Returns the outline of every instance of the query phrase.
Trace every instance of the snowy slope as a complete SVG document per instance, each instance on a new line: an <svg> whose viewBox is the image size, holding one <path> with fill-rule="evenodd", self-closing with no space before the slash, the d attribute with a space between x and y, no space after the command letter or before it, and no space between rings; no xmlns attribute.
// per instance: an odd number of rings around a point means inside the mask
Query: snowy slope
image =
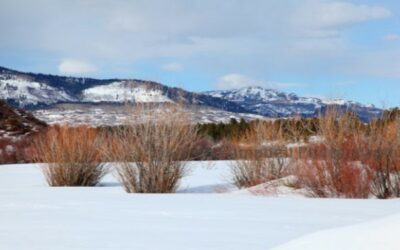
<svg viewBox="0 0 400 250"><path fill-rule="evenodd" d="M171 102L173 101L163 94L161 90L148 88L144 86L137 86L137 84L133 84L128 81L119 81L104 85L89 88L84 90L82 94L82 101L87 102L123 102L127 101L132 102Z"/></svg>
<svg viewBox="0 0 400 250"><path fill-rule="evenodd" d="M345 227L341 227L328 230L323 230L319 232L308 235L292 241L281 246L274 248L274 250L316 250L320 249L329 250L335 250L339 249L344 250L374 250L378 249L391 250L398 250L400 245L400 240L399 236L400 228L400 213L381 219L379 219Z"/></svg>
<svg viewBox="0 0 400 250"><path fill-rule="evenodd" d="M38 167L34 165L0 165L0 249L15 250L37 249L44 250L128 250L132 249L139 250L241 250L245 249L262 250L273 248L305 235L323 230L365 222L399 212L400 200L370 200L287 198L276 198L230 193L217 193L231 190L229 183L229 162L194 162L190 164L190 175L183 179L179 194L126 194L111 175L105 178L101 187L83 188L78 187L66 188L53 188L47 187ZM310 249L327 249L329 241L323 247Z"/></svg>
<svg viewBox="0 0 400 250"><path fill-rule="evenodd" d="M44 104L51 104L60 102L75 101L76 99L69 95L63 90L52 87L46 84L29 80L22 77L14 76L9 77L5 78L0 75L0 99L10 99L19 100L20 107L21 106Z"/></svg>

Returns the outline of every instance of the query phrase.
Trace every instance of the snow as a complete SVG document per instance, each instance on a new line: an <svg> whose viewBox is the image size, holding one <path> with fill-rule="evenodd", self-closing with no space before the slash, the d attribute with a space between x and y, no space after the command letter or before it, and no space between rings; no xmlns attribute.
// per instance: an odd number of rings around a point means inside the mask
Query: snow
<svg viewBox="0 0 400 250"><path fill-rule="evenodd" d="M309 235L300 238L278 247L274 248L274 250L304 250L313 249L336 250L338 249L345 250L383 249L388 250L398 250L400 245L400 240L398 235L400 228L400 214L385 217L385 218L340 228L325 230Z"/></svg>
<svg viewBox="0 0 400 250"><path fill-rule="evenodd" d="M173 101L163 94L161 90L153 89L148 89L144 86L135 86L129 82L125 81L118 81L105 85L97 86L83 90L83 96L82 101L87 102L120 102L122 103L126 101L133 102L171 102Z"/></svg>
<svg viewBox="0 0 400 250"><path fill-rule="evenodd" d="M327 99L329 100L324 100L323 102L328 105L346 105L348 102L342 99L335 99L331 100Z"/></svg>
<svg viewBox="0 0 400 250"><path fill-rule="evenodd" d="M301 198L308 197L308 192L304 189L297 189L293 188L293 184L296 182L297 178L294 176L288 176L281 179L275 180L265 183L260 184L243 190L236 191L236 193L245 194L258 195L262 196L285 197L294 197Z"/></svg>
<svg viewBox="0 0 400 250"><path fill-rule="evenodd" d="M384 249L385 245L376 245L367 243L391 240L386 244L400 244L392 234L399 231L400 224L398 212L400 207L400 200L375 200L315 199L295 197L254 196L242 190L238 191L229 183L230 175L230 162L222 161L213 162L190 162L188 175L183 180L178 194L126 194L112 175L107 175L99 187L68 187L52 188L47 186L37 165L32 164L10 165L0 165L0 249L15 250L35 249L46 250L64 250L68 249L85 250L91 249L140 250L145 249L198 250L202 249L217 250L269 249L282 245L282 249L329 249L327 244L333 242L340 247L330 249L351 249L342 247L355 236L352 249ZM312 247L300 248L300 244L307 244ZM373 239L372 235L376 235L379 239ZM392 216L387 219L381 219L386 216ZM365 242L360 241L362 236Z"/></svg>

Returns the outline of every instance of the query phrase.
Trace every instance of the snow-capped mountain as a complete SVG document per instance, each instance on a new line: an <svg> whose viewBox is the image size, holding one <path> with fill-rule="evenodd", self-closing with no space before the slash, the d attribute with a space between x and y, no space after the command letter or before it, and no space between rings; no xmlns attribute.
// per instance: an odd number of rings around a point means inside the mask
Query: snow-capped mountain
<svg viewBox="0 0 400 250"><path fill-rule="evenodd" d="M287 117L297 115L309 117L315 116L321 113L329 106L335 106L342 110L349 111L353 111L359 114L360 118L367 121L373 117L381 116L382 110L374 107L373 105L365 105L350 101L346 101L341 99L331 100L324 100L312 97L300 97L292 93L290 94L260 87L245 87L245 88L230 90L224 90L205 92L207 94L211 96L221 98L235 103L248 110L267 117Z"/></svg>
<svg viewBox="0 0 400 250"><path fill-rule="evenodd" d="M49 109L55 106L63 104L102 105L116 105L128 102L143 103L169 103L174 102L194 106L201 106L233 113L251 114L274 118L298 115L309 117L318 115L329 105L334 105L346 110L356 112L364 121L380 115L383 111L372 106L366 106L358 103L341 100L336 100L329 102L316 98L300 97L294 94L288 94L274 90L257 87L251 87L233 90L213 91L202 93L196 93L177 88L168 87L156 82L131 79L110 79L102 80L90 78L69 77L21 72L0 67L0 99L4 99L10 104L28 109Z"/></svg>

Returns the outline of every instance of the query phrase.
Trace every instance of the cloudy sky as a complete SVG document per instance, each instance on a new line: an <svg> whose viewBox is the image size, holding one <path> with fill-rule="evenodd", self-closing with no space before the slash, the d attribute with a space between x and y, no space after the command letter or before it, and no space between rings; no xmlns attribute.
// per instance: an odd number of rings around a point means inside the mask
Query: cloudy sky
<svg viewBox="0 0 400 250"><path fill-rule="evenodd" d="M159 81L170 86L178 86L194 91L235 88L251 85L259 85L308 96L316 96L326 98L345 98L386 107L400 105L400 0L354 0L350 1L330 0L228 0L224 1L214 0L91 0L0 0L0 66L26 71L103 78L136 78Z"/></svg>

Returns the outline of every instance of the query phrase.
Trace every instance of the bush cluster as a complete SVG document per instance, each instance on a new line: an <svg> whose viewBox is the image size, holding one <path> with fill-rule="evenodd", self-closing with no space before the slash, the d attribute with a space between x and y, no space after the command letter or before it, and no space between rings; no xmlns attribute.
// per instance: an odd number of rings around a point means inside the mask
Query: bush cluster
<svg viewBox="0 0 400 250"><path fill-rule="evenodd" d="M117 176L127 192L144 193L162 193L175 192L181 179L187 172L187 160L222 159L236 159L232 165L232 182L240 188L253 186L290 175L296 177L295 187L306 189L311 196L323 197L367 198L371 196L381 198L400 197L400 112L396 110L386 112L382 118L368 123L361 122L355 114L349 113L342 114L332 109L322 116L314 119L299 118L249 122L232 120L228 125L217 124L193 125L187 113L178 108L171 107L162 112L151 112L138 108L132 117L142 117L138 120L134 119L121 127L96 129L85 127L77 127L57 126L49 128L33 140L33 145L28 151L36 162L40 162L46 178L50 186L95 186L108 171L104 162L115 162ZM318 137L317 141L307 142L311 135ZM5 145L9 142L0 142L0 148Z"/></svg>
<svg viewBox="0 0 400 250"><path fill-rule="evenodd" d="M172 107L165 113L150 112L137 108L133 117L147 117L141 121L133 120L124 126L108 132L83 126L78 127L58 126L51 127L44 133L38 136L34 141L32 149L33 159L40 164L43 173L50 186L96 186L100 180L109 170L104 162L115 162L117 176L126 191L130 193L168 193L176 190L180 180L185 174L187 161L192 158L192 150L197 141L197 128L189 120L186 114L179 109Z"/></svg>
<svg viewBox="0 0 400 250"><path fill-rule="evenodd" d="M295 155L297 165L295 173L297 177L299 186L307 189L312 196L324 197L367 198L371 196L381 198L400 197L400 120L392 115L385 116L381 119L367 124L361 123L354 114L339 115L335 110L320 118L318 132L323 141L309 146L300 154Z"/></svg>

